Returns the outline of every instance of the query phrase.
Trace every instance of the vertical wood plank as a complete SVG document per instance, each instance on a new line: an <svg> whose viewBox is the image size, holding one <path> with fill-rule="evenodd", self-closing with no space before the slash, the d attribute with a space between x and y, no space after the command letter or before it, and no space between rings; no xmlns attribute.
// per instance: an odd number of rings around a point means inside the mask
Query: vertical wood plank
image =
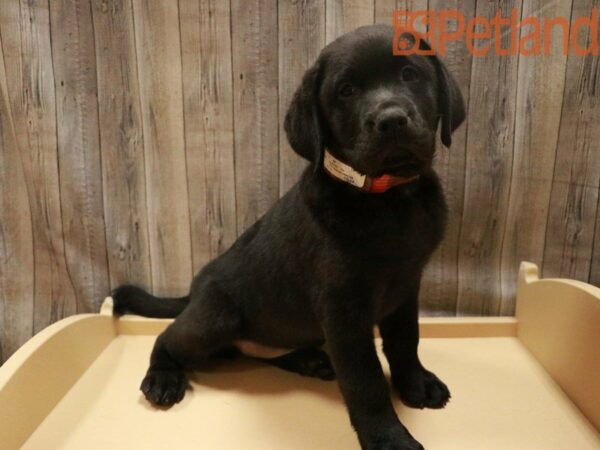
<svg viewBox="0 0 600 450"><path fill-rule="evenodd" d="M416 12L419 11L427 11L430 7L428 0L397 0L396 5L397 9L399 10ZM427 31L427 26L423 20L423 18L418 18L415 25L417 31L423 33ZM392 22L393 24L393 17Z"/></svg>
<svg viewBox="0 0 600 450"><path fill-rule="evenodd" d="M0 365L21 345L33 334L34 276L34 248L31 212L24 173L14 127L8 94L3 47L4 41L1 36L6 30L2 27L0 33ZM6 11L0 6L3 19Z"/></svg>
<svg viewBox="0 0 600 450"><path fill-rule="evenodd" d="M234 90L234 113L237 229L239 234L266 212L279 197L278 111L278 63L277 34L277 2L273 0L232 0L232 47Z"/></svg>
<svg viewBox="0 0 600 450"><path fill-rule="evenodd" d="M413 11L426 11L429 7L429 1L437 1L435 0L396 0L396 8L400 10ZM452 8L447 1L443 8Z"/></svg>
<svg viewBox="0 0 600 450"><path fill-rule="evenodd" d="M458 292L458 262L459 240L464 200L466 146L470 115L467 111L467 122L453 134L451 149L445 149L438 138L438 149L434 163L434 167L441 179L448 206L448 222L444 239L432 257L423 275L420 300L423 312L427 315L455 315ZM469 89L471 84L472 56L467 49L465 39L449 42L445 54L441 58L460 86L467 108L470 100ZM446 9L459 11L467 22L475 16L476 0L461 1L457 0L430 0L429 9L437 12ZM448 31L456 31L456 21L449 20L446 25Z"/></svg>
<svg viewBox="0 0 600 450"><path fill-rule="evenodd" d="M112 288L124 283L133 283L147 287L151 286L150 254L148 234L148 213L146 204L144 154L136 55L131 1L106 0L93 3L92 10L96 49L100 135L102 162L103 188L108 259L110 278Z"/></svg>
<svg viewBox="0 0 600 450"><path fill-rule="evenodd" d="M134 21L137 55L145 154L149 232L153 290L158 295L181 295L187 292L192 277L191 243L184 138L180 36L177 0L154 2L134 0Z"/></svg>
<svg viewBox="0 0 600 450"><path fill-rule="evenodd" d="M374 6L375 10L375 23L379 23L393 25L393 14L395 10L406 11L425 11L434 7L429 4L436 0L374 0L375 2ZM424 31L422 28L417 31Z"/></svg>
<svg viewBox="0 0 600 450"><path fill-rule="evenodd" d="M280 187L280 195L285 194L298 179L307 164L290 148L283 126L284 118L294 93L298 86L304 73L315 61L325 42L325 5L324 0L314 0L302 1L287 0L279 2L279 103L279 111Z"/></svg>
<svg viewBox="0 0 600 450"><path fill-rule="evenodd" d="M521 261L526 260L541 264L543 259L545 234L561 115L560 106L564 90L566 62L567 58L562 51L562 34L554 33L550 55L522 56L519 63L515 127L515 142L510 194L502 246L501 277L502 301L500 314L513 316L515 308L517 272ZM572 1L548 2L541 0L525 0L523 7L523 17L535 16L542 21L544 17L570 17Z"/></svg>
<svg viewBox="0 0 600 450"><path fill-rule="evenodd" d="M56 100L56 116L58 123L58 143L61 204L68 270L76 291L78 312L96 311L105 295L109 292L109 280L106 247L104 213L102 197L102 181L99 134L95 53L90 2L86 0L51 0L50 5L52 54L54 65Z"/></svg>
<svg viewBox="0 0 600 450"><path fill-rule="evenodd" d="M375 7L374 0L326 0L326 43L330 42L341 35L363 25L373 24L375 19Z"/></svg>
<svg viewBox="0 0 600 450"><path fill-rule="evenodd" d="M374 0L374 19L375 23L379 23L384 24L393 25L393 15L394 11L400 9L398 5L399 1L395 0Z"/></svg>
<svg viewBox="0 0 600 450"><path fill-rule="evenodd" d="M518 56L500 56L491 50L487 57L479 56L473 58L469 107L469 120L466 156L465 197L459 247L458 295L457 308L459 314L494 315L500 313L501 299L500 270L502 239L506 217L513 153L517 66ZM476 15L492 18L499 9L495 2L477 1ZM514 1L502 2L501 9L503 17L509 16L512 9L520 6ZM503 48L510 46L510 34L505 34L502 40Z"/></svg>
<svg viewBox="0 0 600 450"><path fill-rule="evenodd" d="M594 227L598 206L598 193L600 181L600 165L597 158L600 153L600 102L598 94L600 90L600 61L598 56L579 56L570 52L567 62L566 86L562 106L562 114L550 202L544 254L543 277L566 277L587 281L592 266ZM583 0L573 2L573 18L582 17L591 17L592 7L600 8L600 0ZM579 43L589 42L589 27L581 27L579 37Z"/></svg>
<svg viewBox="0 0 600 450"><path fill-rule="evenodd" d="M213 0L187 0L179 2L182 43L183 83L186 148L192 239L192 256L194 273L232 244L236 237L235 183L233 135L233 89L231 59L230 16L229 2Z"/></svg>
<svg viewBox="0 0 600 450"><path fill-rule="evenodd" d="M24 1L0 3L0 26L2 35L6 73L5 79L16 138L14 151L18 151L26 185L31 213L34 258L32 267L23 267L23 271L31 271L33 276L33 295L35 306L32 316L20 318L32 324L34 333L61 318L76 311L76 298L71 276L68 272L65 251L64 232L61 214L56 121L56 110L52 56L50 45L50 29L49 6L47 2L32 3Z"/></svg>

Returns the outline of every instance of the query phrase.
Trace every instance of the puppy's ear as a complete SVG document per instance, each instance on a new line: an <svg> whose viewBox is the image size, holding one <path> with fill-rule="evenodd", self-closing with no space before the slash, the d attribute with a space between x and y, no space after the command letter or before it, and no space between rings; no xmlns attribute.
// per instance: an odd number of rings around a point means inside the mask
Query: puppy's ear
<svg viewBox="0 0 600 450"><path fill-rule="evenodd" d="M435 67L438 83L438 110L440 115L441 127L441 138L442 142L446 147L450 147L452 142L451 134L464 122L466 115L464 100L459 85L436 54L430 57ZM431 51L431 47L429 43L422 38L419 42L420 49L424 50Z"/></svg>
<svg viewBox="0 0 600 450"><path fill-rule="evenodd" d="M465 105L463 97L457 82L439 58L435 56L436 69L438 76L438 108L440 116L441 126L441 138L442 142L446 147L450 147L452 142L451 134L464 122L466 116Z"/></svg>
<svg viewBox="0 0 600 450"><path fill-rule="evenodd" d="M312 162L319 168L323 156L324 140L319 104L319 95L321 62L317 61L304 75L301 84L295 93L285 117L284 126L289 142L293 150L304 158Z"/></svg>

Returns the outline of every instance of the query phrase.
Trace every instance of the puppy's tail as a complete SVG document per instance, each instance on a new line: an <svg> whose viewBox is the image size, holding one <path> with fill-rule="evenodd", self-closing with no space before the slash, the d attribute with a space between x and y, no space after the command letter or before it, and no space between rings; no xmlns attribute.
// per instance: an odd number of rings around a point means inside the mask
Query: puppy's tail
<svg viewBox="0 0 600 450"><path fill-rule="evenodd" d="M123 285L114 290L112 295L113 301L113 315L118 316L128 313L131 313L154 318L174 318L182 312L189 302L189 296L177 298L161 298L153 296L142 289L138 287L130 285Z"/></svg>

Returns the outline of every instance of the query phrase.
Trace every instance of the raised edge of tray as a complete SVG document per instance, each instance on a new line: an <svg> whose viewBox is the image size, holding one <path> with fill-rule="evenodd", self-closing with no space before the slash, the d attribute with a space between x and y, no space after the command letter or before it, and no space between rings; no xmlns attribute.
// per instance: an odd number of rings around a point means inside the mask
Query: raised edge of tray
<svg viewBox="0 0 600 450"><path fill-rule="evenodd" d="M527 262L522 262L520 267L517 297L518 338L596 428L600 429L600 288L575 280L554 278L540 279L537 265Z"/></svg>
<svg viewBox="0 0 600 450"><path fill-rule="evenodd" d="M578 281L562 279L539 279L536 265L529 263L522 263L519 275L519 286L517 296L517 318L499 317L420 318L421 337L518 337L526 347L596 428L600 430L600 386L597 375L600 371L600 358L597 348L600 338L600 289ZM33 337L0 367L0 441L9 448L20 446L48 414L71 387L118 334L157 335L172 321L168 319L148 319L134 316L112 317L112 300L107 298L100 314L86 314L69 317L50 326Z"/></svg>
<svg viewBox="0 0 600 450"><path fill-rule="evenodd" d="M98 314L80 314L63 319L49 326L31 338L0 367L0 436L2 448L19 448L23 443L80 377L116 336L115 322L112 318Z"/></svg>

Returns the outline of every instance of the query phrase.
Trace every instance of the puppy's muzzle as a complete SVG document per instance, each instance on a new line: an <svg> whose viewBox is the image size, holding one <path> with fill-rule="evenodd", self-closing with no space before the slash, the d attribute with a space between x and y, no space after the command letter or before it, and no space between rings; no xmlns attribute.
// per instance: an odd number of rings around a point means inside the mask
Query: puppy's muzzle
<svg viewBox="0 0 600 450"><path fill-rule="evenodd" d="M364 127L371 135L375 139L380 142L393 143L400 140L404 140L413 138L419 135L419 131L421 127L414 108L407 104L401 104L394 102L393 104L381 105L365 117L364 123Z"/></svg>
<svg viewBox="0 0 600 450"><path fill-rule="evenodd" d="M390 107L380 112L377 116L374 122L374 130L383 137L388 135L392 136L404 133L404 131L412 125L412 119L406 109L401 107Z"/></svg>

